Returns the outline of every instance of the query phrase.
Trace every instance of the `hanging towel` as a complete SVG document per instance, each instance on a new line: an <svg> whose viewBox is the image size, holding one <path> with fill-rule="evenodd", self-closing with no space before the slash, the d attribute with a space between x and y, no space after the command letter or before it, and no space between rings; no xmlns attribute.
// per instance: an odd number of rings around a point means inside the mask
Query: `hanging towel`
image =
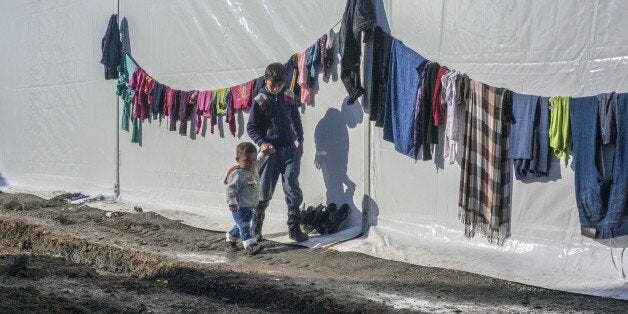
<svg viewBox="0 0 628 314"><path fill-rule="evenodd" d="M489 86L478 82L470 82L470 97L466 112L459 195L459 218L465 224L465 237L473 237L476 231L480 231L491 243L495 242L501 244L510 234L510 194L511 186L510 169L508 157L508 122L511 121L508 114L512 109L512 104L506 90Z"/></svg>
<svg viewBox="0 0 628 314"><path fill-rule="evenodd" d="M105 79L109 80L118 78L118 67L122 62L120 34L117 18L117 14L112 14L109 20L108 26L102 40L101 45L102 55L100 63L104 65Z"/></svg>
<svg viewBox="0 0 628 314"><path fill-rule="evenodd" d="M420 55L397 40L393 40L391 51L390 64L390 72L388 101L391 109L391 118L390 120L395 150L407 156L414 156L413 128L414 122L414 106L416 99L418 89L421 83L417 74L417 68L426 60Z"/></svg>
<svg viewBox="0 0 628 314"><path fill-rule="evenodd" d="M569 118L569 105L570 97L560 96L550 97L550 124L549 128L550 146L553 150L554 155L559 159L562 159L567 165L569 158L570 133Z"/></svg>

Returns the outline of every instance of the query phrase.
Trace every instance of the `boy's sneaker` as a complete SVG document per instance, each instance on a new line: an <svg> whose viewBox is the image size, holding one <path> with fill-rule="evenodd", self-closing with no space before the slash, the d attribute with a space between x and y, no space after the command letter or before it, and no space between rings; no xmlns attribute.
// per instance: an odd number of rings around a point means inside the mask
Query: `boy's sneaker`
<svg viewBox="0 0 628 314"><path fill-rule="evenodd" d="M226 241L225 244L225 248L227 252L234 252L239 251L239 249L236 243L237 242L231 241Z"/></svg>
<svg viewBox="0 0 628 314"><path fill-rule="evenodd" d="M256 243L255 243L253 244L252 244L246 248L245 249L245 253L249 255L254 255L260 252L263 248L260 244Z"/></svg>

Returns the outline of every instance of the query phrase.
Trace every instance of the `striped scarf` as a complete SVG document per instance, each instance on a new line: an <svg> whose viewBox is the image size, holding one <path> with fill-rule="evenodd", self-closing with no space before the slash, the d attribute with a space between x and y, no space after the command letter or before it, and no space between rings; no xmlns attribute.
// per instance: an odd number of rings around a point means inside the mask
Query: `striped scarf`
<svg viewBox="0 0 628 314"><path fill-rule="evenodd" d="M502 244L505 239L510 235L510 214L511 176L508 156L508 123L512 116L511 92L504 89L492 87L481 83L470 80L469 84L470 92L466 110L459 195L459 218L465 225L465 237L473 237L477 229L492 243Z"/></svg>

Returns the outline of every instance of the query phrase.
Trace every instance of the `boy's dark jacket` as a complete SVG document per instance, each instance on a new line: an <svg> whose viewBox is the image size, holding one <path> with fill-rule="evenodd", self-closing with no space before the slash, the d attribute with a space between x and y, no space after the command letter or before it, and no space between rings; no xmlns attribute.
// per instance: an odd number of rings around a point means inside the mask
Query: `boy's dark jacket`
<svg viewBox="0 0 628 314"><path fill-rule="evenodd" d="M259 146L264 143L270 143L276 148L281 148L288 147L296 141L303 142L303 129L301 119L298 110L298 103L293 93L289 90L285 89L276 95L271 94L265 87L260 92L254 99L249 118L247 129L249 135L254 142Z"/></svg>

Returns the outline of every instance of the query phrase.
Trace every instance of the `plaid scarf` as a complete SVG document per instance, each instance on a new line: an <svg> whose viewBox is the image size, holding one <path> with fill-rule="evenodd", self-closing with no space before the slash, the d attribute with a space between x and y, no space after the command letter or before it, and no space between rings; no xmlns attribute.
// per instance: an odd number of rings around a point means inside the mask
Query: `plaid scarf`
<svg viewBox="0 0 628 314"><path fill-rule="evenodd" d="M465 225L465 237L473 237L477 229L492 243L502 244L505 239L510 235L510 209L511 178L508 154L508 123L512 117L512 109L511 92L504 89L492 87L481 83L470 80L469 85L470 90L466 110L459 196L459 218Z"/></svg>

